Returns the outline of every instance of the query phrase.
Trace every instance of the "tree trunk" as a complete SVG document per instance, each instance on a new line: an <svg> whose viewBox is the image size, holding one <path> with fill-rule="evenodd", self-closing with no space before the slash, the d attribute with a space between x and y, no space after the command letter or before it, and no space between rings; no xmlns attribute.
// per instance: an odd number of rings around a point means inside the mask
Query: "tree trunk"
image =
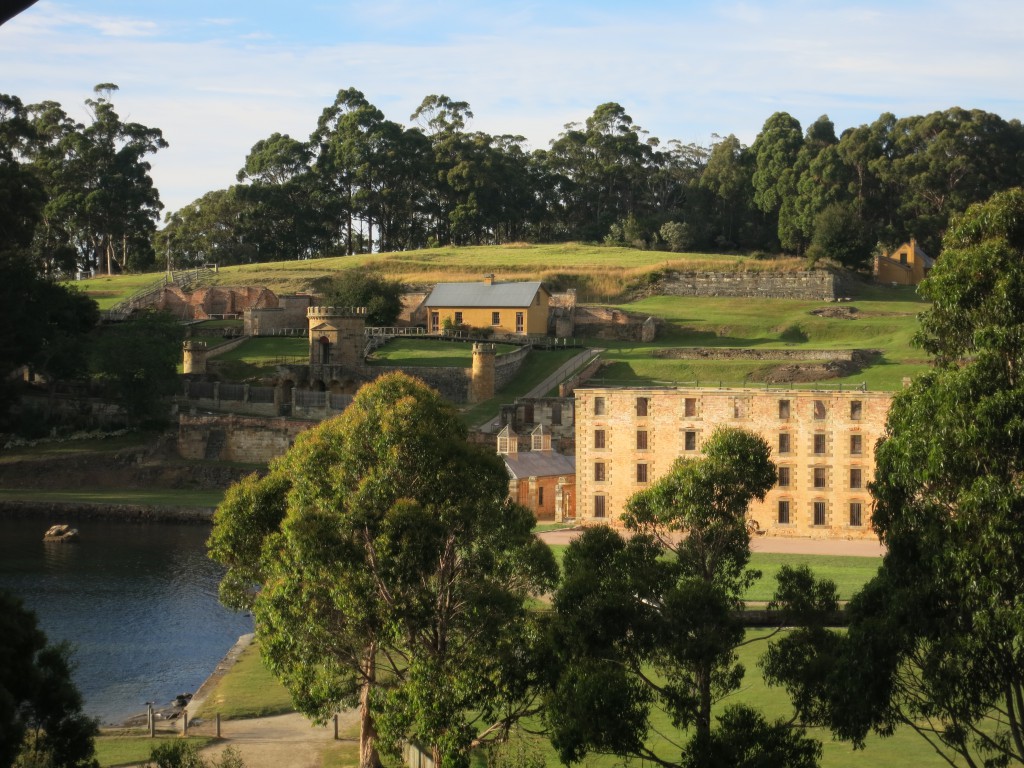
<svg viewBox="0 0 1024 768"><path fill-rule="evenodd" d="M376 743L376 730L370 706L370 694L375 683L375 668L376 644L372 643L367 649L364 664L364 680L360 696L360 727L359 764L360 768L381 768L381 762Z"/></svg>

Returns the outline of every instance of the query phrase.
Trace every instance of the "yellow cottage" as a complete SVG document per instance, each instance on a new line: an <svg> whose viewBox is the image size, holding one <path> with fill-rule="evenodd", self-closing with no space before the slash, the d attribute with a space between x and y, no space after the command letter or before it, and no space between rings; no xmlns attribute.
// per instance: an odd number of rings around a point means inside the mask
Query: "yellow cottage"
<svg viewBox="0 0 1024 768"><path fill-rule="evenodd" d="M438 283L424 302L429 333L441 333L443 329L455 327L490 328L496 334L519 335L547 335L550 294L540 281L510 282L495 282L493 275L489 275L480 283Z"/></svg>
<svg viewBox="0 0 1024 768"><path fill-rule="evenodd" d="M891 253L876 257L874 268L874 274L877 282L903 285L917 285L926 277L935 263L934 259L924 252L912 237L909 242L903 244Z"/></svg>

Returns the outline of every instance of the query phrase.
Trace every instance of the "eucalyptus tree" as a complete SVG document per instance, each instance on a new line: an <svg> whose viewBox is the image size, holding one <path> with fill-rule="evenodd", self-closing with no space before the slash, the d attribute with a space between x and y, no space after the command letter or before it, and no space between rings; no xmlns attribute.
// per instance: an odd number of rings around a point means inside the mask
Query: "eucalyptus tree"
<svg viewBox="0 0 1024 768"><path fill-rule="evenodd" d="M264 478L251 477L231 488L216 513L210 555L228 567L219 593L228 606L253 610L265 660L291 692L297 709L321 721L343 706L360 706L360 766L379 766L379 750L395 753L403 739L429 747L438 766L466 767L472 747L505 737L517 719L537 712L544 656L539 615L527 610L525 601L553 587L557 568L547 547L532 536L533 514L508 500L508 477L500 458L466 442L465 432L452 407L422 383L402 374L391 374L363 387L343 414L303 433Z"/></svg>
<svg viewBox="0 0 1024 768"><path fill-rule="evenodd" d="M261 250L258 233L251 224L255 216L252 204L238 194L238 187L233 186L227 189L211 191L167 216L164 227L154 237L154 246L159 264L166 264L169 269L196 267L210 262L225 266L259 261Z"/></svg>
<svg viewBox="0 0 1024 768"><path fill-rule="evenodd" d="M630 216L642 219L648 212L648 176L655 166L657 139L645 138L646 132L634 122L621 105L609 102L598 106L582 125L569 124L558 138L552 142L547 158L551 166L564 180L560 189L568 228L575 237L591 240L603 239L613 224L624 221Z"/></svg>
<svg viewBox="0 0 1024 768"><path fill-rule="evenodd" d="M952 765L999 766L1024 762L1024 608L1019 595L1024 576L1024 498L1019 478L1024 467L1024 383L1019 372L1024 368L1024 190L1017 188L999 193L954 218L944 238L942 257L918 290L932 305L922 314L917 343L932 356L934 366L894 398L876 455L873 526L887 549L878 575L850 602L848 633L796 632L767 659L766 677L788 687L805 722L826 725L839 737L861 746L870 731L886 737L899 727L914 730Z"/></svg>
<svg viewBox="0 0 1024 768"><path fill-rule="evenodd" d="M750 148L754 163L752 178L754 205L768 217L768 225L778 232L780 213L783 207L790 208L796 196L798 179L797 160L803 145L803 138L800 122L787 113L777 112L768 118Z"/></svg>
<svg viewBox="0 0 1024 768"><path fill-rule="evenodd" d="M143 269L153 262L151 238L163 206L149 173L152 169L146 157L168 146L160 130L137 123L122 121L110 99L118 86L107 83L94 87L95 97L85 100L91 119L88 124L74 123L53 101L30 106L39 137L31 158L50 199L46 211L47 227L44 234L67 239L76 250L82 267L105 267L106 271Z"/></svg>
<svg viewBox="0 0 1024 768"><path fill-rule="evenodd" d="M737 617L744 591L761 575L749 569L750 535L745 522L749 501L762 498L777 479L768 444L760 437L742 430L723 428L713 432L698 459L679 459L667 476L630 498L624 519L629 539L607 528L588 529L565 551L563 580L555 596L554 644L557 660L545 716L554 746L565 764L577 763L592 752L634 758L660 766L807 767L816 765L821 746L784 722L770 723L749 706L733 705L713 724L713 706L739 689L744 673L735 651L744 641L744 629ZM660 735L667 744L649 744L653 715L660 710L680 733Z"/></svg>
<svg viewBox="0 0 1024 768"><path fill-rule="evenodd" d="M710 226L715 246L728 248L747 243L750 239L746 232L753 212L752 166L749 152L733 134L715 141L700 180L700 187L711 195Z"/></svg>
<svg viewBox="0 0 1024 768"><path fill-rule="evenodd" d="M245 223L248 244L256 251L255 261L302 258L320 255L329 250L334 242L331 209L318 187L318 179L311 169L312 153L310 145L289 136L276 133L254 144L237 176L238 182L249 182L231 189Z"/></svg>

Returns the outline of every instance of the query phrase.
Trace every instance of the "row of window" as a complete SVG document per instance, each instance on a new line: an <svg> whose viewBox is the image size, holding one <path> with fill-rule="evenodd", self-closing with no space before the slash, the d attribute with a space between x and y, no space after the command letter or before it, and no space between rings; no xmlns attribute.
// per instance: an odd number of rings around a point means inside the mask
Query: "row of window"
<svg viewBox="0 0 1024 768"><path fill-rule="evenodd" d="M817 455L827 455L828 435L824 433L815 433L813 437L812 454ZM777 454L784 455L792 453L792 435L786 431L778 434ZM697 438L698 432L694 430L685 430L683 434L683 451L697 451ZM863 455L863 434L850 434L849 451L850 455ZM649 446L649 435L647 429L640 429L635 432L635 446L637 450L647 450ZM601 450L606 448L606 429L600 428L594 430L594 449Z"/></svg>
<svg viewBox="0 0 1024 768"><path fill-rule="evenodd" d="M501 313L498 311L492 311L491 324L493 326L501 326ZM454 311L454 323L457 325L464 325L464 313L461 311ZM518 328L523 325L524 317L524 312L516 312L516 323Z"/></svg>
<svg viewBox="0 0 1024 768"><path fill-rule="evenodd" d="M829 467L812 467L812 486L816 489L824 489L828 487L828 481ZM788 466L781 466L777 467L778 475L778 488L788 488L793 486L793 475L792 468ZM849 473L848 489L857 490L864 487L863 470L859 468L850 468Z"/></svg>
<svg viewBox="0 0 1024 768"><path fill-rule="evenodd" d="M811 506L811 526L822 527L828 525L828 503L823 500L814 500ZM864 523L863 518L863 503L859 501L849 502L847 524L851 527L862 527ZM779 499L777 509L777 523L781 525L793 525L792 514L792 504L790 500Z"/></svg>
<svg viewBox="0 0 1024 768"><path fill-rule="evenodd" d="M737 419L750 417L750 397L733 397L733 417ZM688 397L683 400L683 416L691 418L698 418L699 402L697 397ZM812 416L814 420L825 420L828 416L828 408L825 400L816 399L812 401ZM649 415L651 398L647 396L638 396L635 401L635 412L637 417L645 417ZM792 411L792 400L781 398L778 402L778 419L790 420ZM849 419L860 420L863 416L863 400L850 400L849 405ZM604 396L594 396L594 416L607 415L607 402Z"/></svg>
<svg viewBox="0 0 1024 768"><path fill-rule="evenodd" d="M812 472L812 485L814 489L827 489L829 467L813 467ZM793 488L793 468L789 466L778 466L778 488ZM858 490L864 488L863 472L862 468L850 468L848 488L852 490ZM593 478L595 482L604 482L607 478L607 466L605 462L599 461L593 463ZM648 463L641 462L636 464L636 483L648 483Z"/></svg>
<svg viewBox="0 0 1024 768"><path fill-rule="evenodd" d="M811 505L811 526L822 527L828 525L828 503L823 500L814 500ZM849 502L848 509L847 525L851 527L860 527L864 526L863 511L863 503L859 501ZM778 500L777 515L777 523L781 525L793 525L793 513L791 500ZM599 494L593 497L594 518L605 518L607 512L605 495Z"/></svg>

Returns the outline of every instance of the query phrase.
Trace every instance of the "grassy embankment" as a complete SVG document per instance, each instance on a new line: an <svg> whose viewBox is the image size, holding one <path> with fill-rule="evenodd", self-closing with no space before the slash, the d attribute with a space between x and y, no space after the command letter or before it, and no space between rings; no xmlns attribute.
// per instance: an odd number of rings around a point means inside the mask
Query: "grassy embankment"
<svg viewBox="0 0 1024 768"><path fill-rule="evenodd" d="M491 272L500 280L542 280L556 289L577 288L579 301L613 301L620 297L625 286L639 281L651 271L663 269L733 271L797 271L805 268L801 259L758 260L739 255L659 252L573 243L549 244L520 244L498 246L450 247L392 253L345 256L222 267L209 281L215 285L263 285L280 294L310 290L317 279L350 269L368 267L411 286L423 286L444 281L474 281ZM102 310L163 278L162 271L140 275L101 276L74 284L98 301Z"/></svg>

